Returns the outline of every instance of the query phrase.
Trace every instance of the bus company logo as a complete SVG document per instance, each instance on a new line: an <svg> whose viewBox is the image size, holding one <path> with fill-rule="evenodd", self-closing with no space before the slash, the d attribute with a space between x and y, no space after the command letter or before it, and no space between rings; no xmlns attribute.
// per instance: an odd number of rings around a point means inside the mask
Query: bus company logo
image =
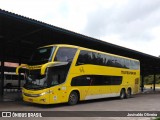
<svg viewBox="0 0 160 120"><path fill-rule="evenodd" d="M11 117L11 112L2 112L2 117Z"/></svg>
<svg viewBox="0 0 160 120"><path fill-rule="evenodd" d="M41 68L41 65L36 65L38 66L29 66L29 68L30 70L39 69Z"/></svg>
<svg viewBox="0 0 160 120"><path fill-rule="evenodd" d="M121 71L121 74L134 75L136 75L136 72L128 71Z"/></svg>
<svg viewBox="0 0 160 120"><path fill-rule="evenodd" d="M79 71L84 73L85 72L82 66L79 70L81 70Z"/></svg>

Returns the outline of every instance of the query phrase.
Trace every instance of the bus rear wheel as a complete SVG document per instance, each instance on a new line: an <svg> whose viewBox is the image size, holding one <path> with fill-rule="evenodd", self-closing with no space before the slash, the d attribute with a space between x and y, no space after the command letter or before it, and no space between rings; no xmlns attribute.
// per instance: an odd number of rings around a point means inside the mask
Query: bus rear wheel
<svg viewBox="0 0 160 120"><path fill-rule="evenodd" d="M120 95L120 99L124 99L126 96L126 94L125 89L121 89Z"/></svg>
<svg viewBox="0 0 160 120"><path fill-rule="evenodd" d="M128 88L127 91L127 98L131 98L132 95L131 88Z"/></svg>
<svg viewBox="0 0 160 120"><path fill-rule="evenodd" d="M70 105L74 105L77 104L78 100L78 96L77 92L73 91L72 91L69 96L68 104Z"/></svg>

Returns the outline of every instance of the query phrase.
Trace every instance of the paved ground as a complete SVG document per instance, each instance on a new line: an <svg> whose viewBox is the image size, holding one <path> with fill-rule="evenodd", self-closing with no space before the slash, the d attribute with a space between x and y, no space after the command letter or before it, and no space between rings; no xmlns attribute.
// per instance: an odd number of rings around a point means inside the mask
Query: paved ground
<svg viewBox="0 0 160 120"><path fill-rule="evenodd" d="M119 100L121 99L116 98L112 98L96 100L86 101L81 102L78 104L74 106L70 106L66 104L50 105L41 105L26 103L22 101L19 99L15 99L15 101L12 101L12 99L6 97L4 100L0 102L0 111L160 111L160 92L156 92L156 93L144 93L136 95L129 99ZM122 120L149 120L152 118L146 117L125 117L127 118L121 117L103 117L97 116L99 117L85 117L82 119L91 120L117 120L115 119ZM55 118L48 117L47 119L51 120L55 119L58 120L64 119L71 120L79 120L83 118L81 117L59 117ZM16 96L13 93L9 96L13 95ZM18 118L11 118L16 120ZM17 96L20 96L20 94L17 94ZM32 119L30 118L24 118L27 119ZM46 119L46 118L40 118L42 119ZM6 118L7 120L9 119L7 118Z"/></svg>

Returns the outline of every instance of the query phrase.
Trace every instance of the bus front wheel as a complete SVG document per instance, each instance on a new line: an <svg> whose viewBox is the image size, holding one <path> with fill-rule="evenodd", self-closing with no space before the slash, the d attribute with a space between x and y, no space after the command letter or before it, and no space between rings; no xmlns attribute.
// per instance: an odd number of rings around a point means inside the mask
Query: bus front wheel
<svg viewBox="0 0 160 120"><path fill-rule="evenodd" d="M73 91L72 91L69 96L68 104L70 105L74 105L77 104L78 100L78 96L77 92Z"/></svg>
<svg viewBox="0 0 160 120"><path fill-rule="evenodd" d="M121 89L120 95L120 99L124 99L126 96L126 94L125 89Z"/></svg>

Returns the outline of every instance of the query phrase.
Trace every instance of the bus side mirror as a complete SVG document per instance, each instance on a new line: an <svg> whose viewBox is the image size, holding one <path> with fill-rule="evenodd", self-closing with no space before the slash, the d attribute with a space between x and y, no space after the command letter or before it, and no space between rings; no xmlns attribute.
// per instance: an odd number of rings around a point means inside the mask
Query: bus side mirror
<svg viewBox="0 0 160 120"><path fill-rule="evenodd" d="M42 75L44 75L47 68L50 67L57 66L66 65L70 62L50 62L45 64L43 65L42 65L40 73Z"/></svg>
<svg viewBox="0 0 160 120"><path fill-rule="evenodd" d="M16 74L18 75L19 74L19 70L22 68L29 69L28 65L26 64L22 64L16 68Z"/></svg>
<svg viewBox="0 0 160 120"><path fill-rule="evenodd" d="M51 62L47 63L43 65L42 65L40 73L42 75L44 75L47 68L50 67L54 66L55 63L54 62Z"/></svg>

